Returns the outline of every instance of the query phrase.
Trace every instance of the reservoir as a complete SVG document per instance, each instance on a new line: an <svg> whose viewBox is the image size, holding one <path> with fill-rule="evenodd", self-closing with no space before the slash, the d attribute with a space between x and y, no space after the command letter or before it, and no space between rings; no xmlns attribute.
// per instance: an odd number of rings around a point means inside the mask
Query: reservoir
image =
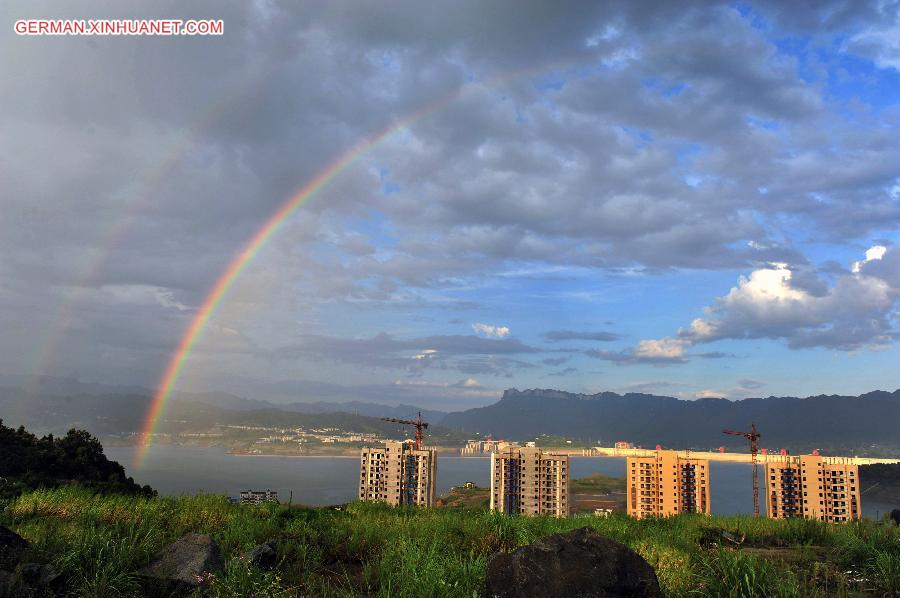
<svg viewBox="0 0 900 598"><path fill-rule="evenodd" d="M140 469L132 465L135 452L134 447L111 447L104 449L107 456L123 465L128 475L140 484L148 484L164 495L193 494L201 492L237 496L241 490L276 490L282 502L318 506L346 503L356 499L360 460L356 457L326 456L289 457L273 456L243 456L229 455L221 448L212 448L157 445L150 448ZM718 515L749 514L753 513L751 464L713 461L710 465L710 489L712 512ZM463 457L439 453L437 460L437 495L444 494L452 487L471 481L482 487L490 486L490 457ZM625 457L570 457L571 477L575 479L597 472L616 477L625 478ZM891 506L871 501L862 496L863 516L875 518L890 512ZM760 466L760 484L761 510L764 514L764 469Z"/></svg>

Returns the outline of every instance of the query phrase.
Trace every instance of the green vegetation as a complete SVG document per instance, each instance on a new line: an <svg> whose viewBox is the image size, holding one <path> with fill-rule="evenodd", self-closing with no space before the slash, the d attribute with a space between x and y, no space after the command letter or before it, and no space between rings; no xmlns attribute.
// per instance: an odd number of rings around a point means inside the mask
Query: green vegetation
<svg viewBox="0 0 900 598"><path fill-rule="evenodd" d="M219 544L228 565L211 589L215 596L349 595L363 593L384 596L469 596L481 594L488 557L497 550L510 550L549 534L587 525L635 549L654 566L668 596L845 596L866 592L888 596L900 593L900 535L898 529L869 521L835 526L808 520L781 521L736 517L683 516L669 519L639 521L616 515L605 518L580 517L565 520L510 517L482 510L393 508L378 504L354 503L344 510L291 508L282 505L250 506L232 505L223 497L208 495L162 498L111 495L99 496L84 488L68 487L30 492L9 500L0 513L0 521L34 543L27 560L52 563L65 577L76 594L84 596L136 595L140 590L135 573L158 550L188 532L210 533ZM237 558L245 549L274 538L281 563L271 572L258 569ZM722 530L747 538L739 548L726 547L720 540Z"/></svg>
<svg viewBox="0 0 900 598"><path fill-rule="evenodd" d="M464 509L478 509L483 510L489 508L490 498L490 489L476 486L468 487L460 486L452 489L446 494L439 498L438 506L449 508Z"/></svg>
<svg viewBox="0 0 900 598"><path fill-rule="evenodd" d="M576 479L572 479L570 485L570 492L573 494L609 494L615 492L625 492L626 488L626 479L609 476L601 473L593 473L582 478Z"/></svg>
<svg viewBox="0 0 900 598"><path fill-rule="evenodd" d="M545 448L553 448L574 449L589 445L582 441L574 441L570 438L567 438L563 436L548 434L542 434L533 438L536 447Z"/></svg>
<svg viewBox="0 0 900 598"><path fill-rule="evenodd" d="M28 432L22 427L15 429L4 426L0 419L0 497L11 497L30 489L54 487L76 483L102 493L137 494L151 497L156 493L148 486L141 486L125 475L123 467L116 462L107 460L99 441L83 430L71 430L63 437L59 438L49 435L40 438Z"/></svg>

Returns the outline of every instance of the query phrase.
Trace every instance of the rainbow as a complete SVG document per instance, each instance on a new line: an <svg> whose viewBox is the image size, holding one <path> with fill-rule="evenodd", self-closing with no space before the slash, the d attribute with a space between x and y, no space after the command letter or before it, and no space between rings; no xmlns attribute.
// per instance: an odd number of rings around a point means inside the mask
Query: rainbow
<svg viewBox="0 0 900 598"><path fill-rule="evenodd" d="M232 260L213 286L188 327L175 351L170 358L144 419L141 435L142 440L135 457L135 466L140 467L152 442L152 437L164 411L173 388L191 351L209 321L240 274L285 222L309 199L352 164L387 138L460 96L463 90L458 90L439 101L420 109L398 121L375 135L356 144L307 183L281 205L245 245L239 254Z"/></svg>
<svg viewBox="0 0 900 598"><path fill-rule="evenodd" d="M549 67L572 63L567 60L527 68L506 73L478 86L461 86L442 98L411 113L372 136L361 141L345 152L283 203L244 246L219 277L196 313L167 364L142 425L141 442L135 455L134 464L137 469L142 465L156 429L175 385L190 353L209 321L240 274L286 221L308 200L351 165L386 139L424 117L477 89L491 88L497 84L531 74L548 71Z"/></svg>

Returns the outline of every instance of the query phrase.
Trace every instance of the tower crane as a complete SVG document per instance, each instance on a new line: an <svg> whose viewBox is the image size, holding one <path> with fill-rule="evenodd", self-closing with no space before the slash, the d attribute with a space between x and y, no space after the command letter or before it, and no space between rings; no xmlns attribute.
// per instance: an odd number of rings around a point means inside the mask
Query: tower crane
<svg viewBox="0 0 900 598"><path fill-rule="evenodd" d="M745 437L749 440L752 466L753 488L753 493L754 513L755 517L760 517L759 506L758 464L757 457L759 448L758 441L761 435L758 432L753 422L749 432L745 432L726 429L722 432L726 434Z"/></svg>
<svg viewBox="0 0 900 598"><path fill-rule="evenodd" d="M410 420L382 417L384 418L379 418L384 421L401 424L415 426L416 430L415 437L415 450L421 450L423 442L423 430L428 428L429 424L423 421L421 416L421 412L419 412L415 420Z"/></svg>

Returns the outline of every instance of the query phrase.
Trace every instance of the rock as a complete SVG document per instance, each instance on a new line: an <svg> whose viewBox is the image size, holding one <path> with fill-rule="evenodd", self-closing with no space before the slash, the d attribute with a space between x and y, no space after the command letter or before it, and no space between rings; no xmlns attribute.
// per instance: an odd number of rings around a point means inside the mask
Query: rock
<svg viewBox="0 0 900 598"><path fill-rule="evenodd" d="M0 570L0 598L9 598L22 594L18 590L15 577L12 573Z"/></svg>
<svg viewBox="0 0 900 598"><path fill-rule="evenodd" d="M0 526L0 569L11 571L16 565L29 545L25 539L6 527Z"/></svg>
<svg viewBox="0 0 900 598"><path fill-rule="evenodd" d="M224 566L218 546L208 534L188 534L162 550L149 565L137 572L143 579L146 585L157 591L179 593L188 593L194 589L207 586L215 580L215 575L223 570Z"/></svg>
<svg viewBox="0 0 900 598"><path fill-rule="evenodd" d="M242 559L255 566L265 569L273 569L277 564L277 554L274 545L270 542L259 545L247 551L242 555Z"/></svg>
<svg viewBox="0 0 900 598"><path fill-rule="evenodd" d="M21 566L21 578L24 583L35 588L47 588L59 586L62 578L50 564L28 563Z"/></svg>
<svg viewBox="0 0 900 598"><path fill-rule="evenodd" d="M487 566L486 587L488 595L503 598L524 597L545 598L562 596L571 597L663 597L653 568L638 554L626 546L606 538L591 528L585 527L570 532L550 536L510 553L498 553L492 556Z"/></svg>

